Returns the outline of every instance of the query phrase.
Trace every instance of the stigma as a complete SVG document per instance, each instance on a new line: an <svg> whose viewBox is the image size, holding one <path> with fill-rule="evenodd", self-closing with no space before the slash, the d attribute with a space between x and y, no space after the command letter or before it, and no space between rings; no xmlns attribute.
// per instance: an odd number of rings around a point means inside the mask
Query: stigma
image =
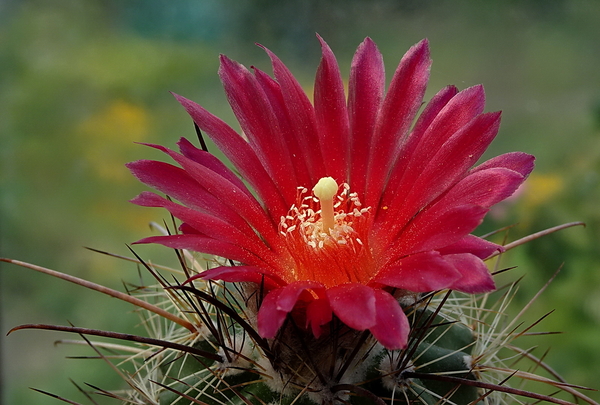
<svg viewBox="0 0 600 405"><path fill-rule="evenodd" d="M321 211L320 209L323 230L329 233L333 229L335 225L334 208L334 204L333 200L338 190L338 183L331 177L322 177L317 183L312 190L315 197L319 199Z"/></svg>

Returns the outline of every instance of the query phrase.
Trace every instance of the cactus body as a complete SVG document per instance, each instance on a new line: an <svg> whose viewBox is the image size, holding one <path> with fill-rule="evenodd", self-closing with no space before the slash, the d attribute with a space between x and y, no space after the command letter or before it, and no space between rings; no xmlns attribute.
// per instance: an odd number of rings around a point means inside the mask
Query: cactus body
<svg viewBox="0 0 600 405"><path fill-rule="evenodd" d="M237 313L246 324L242 325L223 313L218 305L212 305L210 320L219 334L207 333L197 347L220 355L224 359L221 363L185 355L174 361L165 361L161 368L169 387L161 392L160 405L180 404L182 394L202 403L212 405L233 404L238 405L275 403L285 405L299 404L314 405L350 402L359 405L376 403L394 398L396 403L436 404L447 399L448 403L465 404L476 403L481 394L475 386L419 377L406 377L407 372L424 376L446 375L471 380L477 379L471 365L471 356L476 340L473 330L458 320L449 318L424 305L410 305L405 309L411 323L412 334L407 349L389 352L367 332L355 331L334 320L329 332L318 339L295 323L293 317L289 317L276 339L255 341L244 327L252 327L254 306L247 295L242 294L234 301L249 303L245 308L237 307ZM222 283L220 293L214 295L230 305L231 288Z"/></svg>

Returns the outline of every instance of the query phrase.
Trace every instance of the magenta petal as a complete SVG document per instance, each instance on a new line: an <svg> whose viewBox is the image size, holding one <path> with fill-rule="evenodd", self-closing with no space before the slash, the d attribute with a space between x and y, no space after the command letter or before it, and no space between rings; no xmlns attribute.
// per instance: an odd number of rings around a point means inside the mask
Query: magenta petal
<svg viewBox="0 0 600 405"><path fill-rule="evenodd" d="M294 130L286 107L280 85L266 73L254 67L255 75L258 83L262 88L269 100L272 109L277 120L277 128L281 137L285 143L289 152L293 170L291 173L295 173L296 184L309 185L313 183L309 172L308 161L303 157L310 154L314 145L308 145L305 139L300 136L295 136Z"/></svg>
<svg viewBox="0 0 600 405"><path fill-rule="evenodd" d="M448 193L440 199L436 205L447 206L469 204L473 204L488 208L512 195L525 179L521 174L511 170L503 168L492 168L478 171L467 176L450 189Z"/></svg>
<svg viewBox="0 0 600 405"><path fill-rule="evenodd" d="M193 234L178 234L180 235L160 236L156 236L144 238L134 243L137 244L142 244L157 243L175 249L186 249L198 252L215 255L244 263L248 265L253 265L262 266L266 265L263 260L245 249L233 244L214 239L205 235Z"/></svg>
<svg viewBox="0 0 600 405"><path fill-rule="evenodd" d="M487 113L477 117L461 130L453 135L439 150L431 159L418 177L418 181L411 191L411 210L416 210L432 201L455 183L470 169L480 157L496 135L500 124L500 113Z"/></svg>
<svg viewBox="0 0 600 405"><path fill-rule="evenodd" d="M407 221L442 194L464 176L480 157L497 133L500 120L500 113L487 113L478 116L454 133L433 151L421 149L429 142L422 142L409 164L412 166L405 174L403 181L398 186L401 190L389 204L390 208L386 215L386 222L389 226L387 236L390 240L397 237L397 233ZM418 158L425 161L414 160ZM453 100L459 97L460 93Z"/></svg>
<svg viewBox="0 0 600 405"><path fill-rule="evenodd" d="M462 277L462 274L456 270L454 266L446 261L438 252L433 251L429 251L402 258L388 266L377 274L373 281L382 284L415 292L427 292L445 289Z"/></svg>
<svg viewBox="0 0 600 405"><path fill-rule="evenodd" d="M366 38L359 46L352 61L349 83L348 110L350 122L351 140L350 150L351 155L350 170L350 183L353 191L363 196L366 185L366 176L370 146L370 140L373 135L377 115L383 98L385 83L385 74L382 56L374 42L370 38Z"/></svg>
<svg viewBox="0 0 600 405"><path fill-rule="evenodd" d="M271 178L279 180L275 184L289 205L295 202L296 192L296 180L293 176L293 170L286 144L283 138L278 131L278 123L270 104L267 96L255 77L243 66L222 55L219 73L223 83L230 105L240 124L244 133L248 138L252 147L268 172Z"/></svg>
<svg viewBox="0 0 600 405"><path fill-rule="evenodd" d="M332 309L335 314L343 323L352 328L358 330L364 330L373 327L376 323L375 300L374 289L361 284L349 283L333 287L327 290L327 294Z"/></svg>
<svg viewBox="0 0 600 405"><path fill-rule="evenodd" d="M440 112L458 92L457 88L453 86L448 86L436 94L430 101L420 115L411 134L408 139L403 145L398 158L390 176L385 192L383 201L391 201L398 194L409 191L400 188L399 185L405 173L409 167L408 163L415 150L418 146L422 136Z"/></svg>
<svg viewBox="0 0 600 405"><path fill-rule="evenodd" d="M425 211L418 216L399 237L400 242L396 253L406 255L431 250L436 250L454 243L463 238L470 233L480 224L488 209L473 205L465 205L445 210Z"/></svg>
<svg viewBox="0 0 600 405"><path fill-rule="evenodd" d="M432 113L438 111L438 106L431 111L427 111L426 119L417 126L411 135L409 141L400 153L401 161L408 166L401 187L410 189L425 167L451 137L466 126L478 115L483 111L485 100L485 94L482 86L474 86L460 92L448 100L448 96L454 94L454 88L450 87L446 92L442 91L431 101L443 105L435 118L426 126L431 117Z"/></svg>
<svg viewBox="0 0 600 405"><path fill-rule="evenodd" d="M225 178L229 181L237 186L241 190L251 195L251 193L240 179L220 160L215 156L210 153L197 148L188 140L185 138L180 138L178 145L182 154L186 157L206 167Z"/></svg>
<svg viewBox="0 0 600 405"><path fill-rule="evenodd" d="M278 259L257 236L254 232L245 233L228 223L214 216L184 207L157 195L149 192L143 192L130 202L143 206L150 207L161 207L165 208L175 217L183 221L188 226L192 227L196 233L207 235L214 239L240 246L264 260L265 262L275 266Z"/></svg>
<svg viewBox="0 0 600 405"><path fill-rule="evenodd" d="M166 194L191 208L212 214L224 220L245 232L251 231L251 229L243 218L237 213L222 203L205 189L198 184L185 170L167 163L157 161L145 160L139 160L126 165L137 178L142 182Z"/></svg>
<svg viewBox="0 0 600 405"><path fill-rule="evenodd" d="M519 173L525 178L530 174L534 167L534 163L535 157L531 155L521 152L511 152L490 159L484 162L471 171L474 172L484 170L491 168L504 168L512 170Z"/></svg>
<svg viewBox="0 0 600 405"><path fill-rule="evenodd" d="M224 177L204 166L192 160L169 149L158 145L150 145L166 153L173 159L201 186L207 190L223 204L236 211L270 243L274 248L281 242L278 234L273 226L271 220L263 208L255 198L245 193Z"/></svg>
<svg viewBox="0 0 600 405"><path fill-rule="evenodd" d="M192 278L201 278L205 280L221 280L227 282L250 282L262 285L265 290L268 291L275 289L286 283L270 272L258 267L248 266L236 266L232 267L224 266L220 266L215 268L207 270Z"/></svg>
<svg viewBox="0 0 600 405"><path fill-rule="evenodd" d="M369 206L374 206L379 203L384 185L394 162L398 155L397 151L413 123L416 114L422 103L429 76L429 70L431 62L427 40L423 40L409 49L400 62L394 75L381 109L378 114L375 131L371 141L369 164L367 175L367 190L364 202Z"/></svg>
<svg viewBox="0 0 600 405"><path fill-rule="evenodd" d="M277 309L277 300L283 289L278 289L270 292L266 295L258 312L257 319L258 333L265 338L274 338L286 319L288 312Z"/></svg>
<svg viewBox="0 0 600 405"><path fill-rule="evenodd" d="M300 297L305 291L309 289L318 290L324 290L324 286L320 283L312 281L299 281L288 284L287 286L283 287L277 301L277 309L288 312L292 311L297 302Z"/></svg>
<svg viewBox="0 0 600 405"><path fill-rule="evenodd" d="M409 322L401 307L395 298L388 293L382 290L377 290L375 293L376 317L376 324L369 329L376 339L385 347L390 350L404 349L407 345L410 328Z"/></svg>
<svg viewBox="0 0 600 405"><path fill-rule="evenodd" d="M349 155L349 124L343 83L337 62L331 50L322 38L318 36L322 49L322 59L318 69L315 82L314 97L315 110L322 153L325 164L326 173L341 183L347 181L347 170Z"/></svg>
<svg viewBox="0 0 600 405"><path fill-rule="evenodd" d="M321 155L321 151L317 131L316 120L314 108L301 86L281 60L267 48L263 47L270 58L272 63L274 75L281 88L281 90L290 121L291 127L294 132L292 135L297 137L305 143L305 150L310 152L303 157L307 160L308 169L312 180L310 186L314 185L320 178L326 176L324 161Z"/></svg>
<svg viewBox="0 0 600 405"><path fill-rule="evenodd" d="M505 250L502 246L480 238L474 235L467 235L466 237L452 244L437 250L443 255L447 255L461 253L470 253L482 259L486 259L491 255L496 252Z"/></svg>
<svg viewBox="0 0 600 405"><path fill-rule="evenodd" d="M308 304L306 311L306 315L307 321L306 328L310 327L312 331L315 338L319 338L322 333L322 326L328 324L332 319L332 312L331 308L327 299L315 299Z"/></svg>
<svg viewBox="0 0 600 405"><path fill-rule="evenodd" d="M258 193L263 202L269 206L273 216L277 218L286 213L288 209L273 181L248 143L236 132L222 120L211 114L199 105L181 96L173 94L186 110L201 130L205 131L217 146L229 159L239 171L244 179L248 181Z"/></svg>
<svg viewBox="0 0 600 405"><path fill-rule="evenodd" d="M453 265L463 276L449 287L449 288L471 294L489 292L495 290L495 284L491 276L487 267L482 260L475 256L467 253L468 254L454 254L444 256L444 259Z"/></svg>

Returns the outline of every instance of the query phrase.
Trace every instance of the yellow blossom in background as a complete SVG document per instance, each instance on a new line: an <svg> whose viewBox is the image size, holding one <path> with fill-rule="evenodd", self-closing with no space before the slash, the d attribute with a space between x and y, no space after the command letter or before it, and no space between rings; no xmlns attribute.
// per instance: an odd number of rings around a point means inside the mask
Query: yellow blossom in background
<svg viewBox="0 0 600 405"><path fill-rule="evenodd" d="M150 113L142 106L120 99L112 101L103 108L80 123L76 130L76 135L85 145L81 150L82 158L94 181L104 182L114 188L117 184L125 188L131 187L134 183L124 165L128 161L133 159L140 147L138 143L148 141L150 137ZM98 195L95 199L93 204L88 207L89 215L95 218L112 219L113 226L117 226L124 230L146 230L149 222L157 219L153 212L147 214L134 211L132 206L124 202L129 195L117 197L115 193Z"/></svg>
<svg viewBox="0 0 600 405"><path fill-rule="evenodd" d="M523 205L526 210L532 210L552 200L553 198L564 190L565 184L564 180L560 175L551 173L549 174L537 173L533 172L529 178L526 186L523 192Z"/></svg>
<svg viewBox="0 0 600 405"><path fill-rule="evenodd" d="M135 142L142 142L148 138L149 114L143 107L121 100L114 100L110 105L91 116L80 124L78 130L78 135L84 138L86 142L86 147L83 152L86 162L94 173L103 180L121 183L130 181L129 174L122 164L129 160L128 154L136 147Z"/></svg>

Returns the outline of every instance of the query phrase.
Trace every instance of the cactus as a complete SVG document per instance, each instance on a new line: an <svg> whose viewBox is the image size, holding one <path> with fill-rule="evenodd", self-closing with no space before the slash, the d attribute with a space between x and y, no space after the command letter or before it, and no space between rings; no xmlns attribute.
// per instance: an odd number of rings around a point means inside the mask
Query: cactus
<svg viewBox="0 0 600 405"><path fill-rule="evenodd" d="M527 240L501 246L471 234L492 206L512 195L533 169L534 156L519 152L506 153L474 166L498 131L501 113L483 113L485 99L482 85L460 91L451 85L438 92L419 115L431 67L428 40L419 41L400 61L385 97L383 59L373 40L365 38L354 55L346 101L343 81L333 52L321 37L322 61L317 71L314 106L282 62L268 49L275 77L258 70L253 72L222 55L219 73L230 103L245 137L192 101L175 96L194 120L203 151L183 137L178 143L180 153L158 145L149 145L168 154L179 166L152 160L131 161L127 166L138 179L169 197L145 191L131 201L143 207L164 207L181 222L177 228L135 242L160 244L175 249L181 265L174 282L140 257L128 258L145 266L158 285L136 287L132 296L48 269L12 260L5 260L70 281L139 306L149 337L63 326L25 325L13 329L42 328L115 338L136 343L122 347L120 363L134 367L129 373L114 365L131 389L124 392L101 391L128 404L286 405L381 404L505 404L522 397L564 404L569 402L546 394L506 386L508 380L534 381L595 403L557 378L543 362L513 345L514 340L527 332L505 314L517 285L498 289L484 262ZM240 173L234 172L208 151L200 130L206 131ZM549 373L550 378L510 368L520 358ZM85 339L102 358L103 350L115 347ZM575 225L567 224L544 233Z"/></svg>

